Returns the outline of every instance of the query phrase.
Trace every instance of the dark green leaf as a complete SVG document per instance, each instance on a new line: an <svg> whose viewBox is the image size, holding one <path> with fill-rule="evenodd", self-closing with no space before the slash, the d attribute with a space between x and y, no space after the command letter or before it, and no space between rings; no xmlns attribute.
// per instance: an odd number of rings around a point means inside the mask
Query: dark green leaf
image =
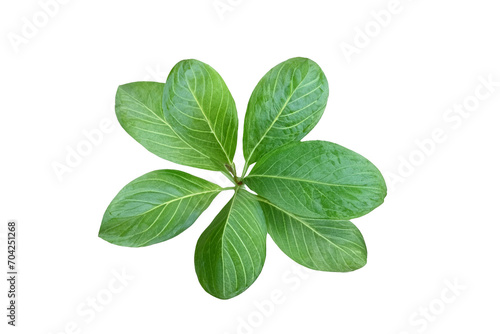
<svg viewBox="0 0 500 334"><path fill-rule="evenodd" d="M172 170L158 170L146 174L134 180L128 184L117 194L108 207L104 215L99 234L101 238L111 243L123 246L136 247L146 246L165 241L174 237L182 232L194 223L194 222L209 205L218 193L223 190L217 185L183 172Z"/></svg>
<svg viewBox="0 0 500 334"><path fill-rule="evenodd" d="M214 162L219 170L226 171L225 164L231 165L234 156L237 140L237 134L238 122L235 103L232 96L222 78L212 67L197 60L185 60L177 63L169 75L163 93L163 110L167 121L183 140L193 147L210 157Z"/></svg>
<svg viewBox="0 0 500 334"><path fill-rule="evenodd" d="M220 299L228 299L236 296L246 290L256 279L260 273L264 264L266 252L266 226L264 216L257 197L238 187L231 201L226 205L200 237L196 246L195 261L196 272L200 283L207 292Z"/></svg>
<svg viewBox="0 0 500 334"><path fill-rule="evenodd" d="M245 118L243 144L244 155L248 165L259 159L268 152L290 142L302 139L317 123L321 117L326 106L329 92L327 79L319 66L311 60L304 58L292 58L278 65L269 71L259 82L251 96Z"/></svg>
<svg viewBox="0 0 500 334"><path fill-rule="evenodd" d="M299 217L263 199L261 203L265 215L269 234L284 253L298 263L309 268L322 271L343 272L353 271L362 267L366 264L367 256L366 246L363 237L360 232L351 222L327 219L316 219Z"/></svg>
<svg viewBox="0 0 500 334"><path fill-rule="evenodd" d="M124 129L135 139L148 150L162 158L179 164L211 170L220 170L219 166L214 163L203 151L195 148L182 139L177 135L166 121L162 109L162 95L165 84L153 82L136 82L119 86L116 96L116 113L118 120Z"/></svg>
<svg viewBox="0 0 500 334"><path fill-rule="evenodd" d="M273 151L257 162L250 174L244 181L250 188L273 203L286 210L299 216L314 218L328 218L338 220L345 220L359 217L371 211L383 203L386 193L386 187L385 182L379 170L364 157L339 145L321 141L310 141L308 142L295 142L279 148Z"/></svg>

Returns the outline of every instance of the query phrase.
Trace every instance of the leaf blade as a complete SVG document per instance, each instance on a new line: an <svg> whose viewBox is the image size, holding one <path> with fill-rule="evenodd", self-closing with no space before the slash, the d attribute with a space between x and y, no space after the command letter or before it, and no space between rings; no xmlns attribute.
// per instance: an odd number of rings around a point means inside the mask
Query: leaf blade
<svg viewBox="0 0 500 334"><path fill-rule="evenodd" d="M175 65L169 75L163 91L163 110L165 118L182 139L194 147L208 155L216 165L219 170L226 171L225 164L231 165L234 157L236 147L238 122L235 103L231 94L221 76L209 65L193 59L182 61Z"/></svg>
<svg viewBox="0 0 500 334"><path fill-rule="evenodd" d="M173 238L192 225L222 189L217 185L183 172L172 170L158 170L146 174L134 180L128 184L117 194L108 207L104 215L99 233L99 237L111 243L122 246L135 247L149 246Z"/></svg>
<svg viewBox="0 0 500 334"><path fill-rule="evenodd" d="M292 58L274 67L259 82L251 96L245 117L243 143L244 155L248 165L252 164L268 152L290 142L300 140L317 124L325 109L329 93L328 83L325 75L319 66L311 60L306 58Z"/></svg>
<svg viewBox="0 0 500 334"><path fill-rule="evenodd" d="M162 96L165 84L154 82L135 82L119 86L116 95L115 111L119 122L126 132L150 152L164 159L180 164L188 166L210 170L218 170L217 166L206 154L187 143L173 130L169 123L165 120L162 109Z"/></svg>
<svg viewBox="0 0 500 334"><path fill-rule="evenodd" d="M382 204L387 192L385 182L380 172L372 163L362 156L339 145L321 141L308 141L291 143L272 151L258 162L244 181L250 188L273 203L290 212L303 217L318 218L329 218L337 220L346 220L359 217L371 211Z"/></svg>
<svg viewBox="0 0 500 334"><path fill-rule="evenodd" d="M347 272L359 269L367 263L367 248L361 233L350 221L339 221L327 219L315 219L299 217L279 207L264 199L261 203L266 219L268 232L280 249L294 261L310 269L333 272Z"/></svg>
<svg viewBox="0 0 500 334"><path fill-rule="evenodd" d="M266 252L266 239L267 231L264 216L260 205L255 196L238 187L230 202L224 207L211 224L200 237L196 246L195 255L195 269L201 285L209 294L221 299L227 299L235 297L247 289L258 277L264 265Z"/></svg>

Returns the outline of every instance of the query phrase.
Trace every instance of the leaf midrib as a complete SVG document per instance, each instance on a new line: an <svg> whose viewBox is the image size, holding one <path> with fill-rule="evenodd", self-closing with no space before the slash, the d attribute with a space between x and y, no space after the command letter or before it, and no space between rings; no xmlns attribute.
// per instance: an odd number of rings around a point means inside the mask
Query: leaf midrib
<svg viewBox="0 0 500 334"><path fill-rule="evenodd" d="M231 159L230 159L228 154L225 149L212 127L212 125L204 111L199 102L195 94L192 90L190 85L188 81L186 79L187 86L194 99L198 106L208 125L210 130L214 136L217 142L221 148L223 152L226 157L227 162L230 164L232 163ZM190 63L190 68L193 73L194 73ZM196 75L194 76L195 80L195 84L196 82Z"/></svg>
<svg viewBox="0 0 500 334"><path fill-rule="evenodd" d="M349 255L349 253L347 252L342 248L327 238L322 234L315 229L304 220L301 218L279 207L268 201L261 198L259 198L259 202L260 201L274 207L278 210L286 214L296 220L300 222L312 231L330 244L337 248L343 252L347 255Z"/></svg>
<svg viewBox="0 0 500 334"><path fill-rule="evenodd" d="M158 116L154 111L141 101L137 99L132 95L125 90L125 89L121 88L123 92L127 95L137 103L143 106L154 115L154 116L168 127L176 137L192 149L197 152L211 161L212 161L209 157L191 145L178 135L176 132L168 122L164 119Z"/></svg>
<svg viewBox="0 0 500 334"><path fill-rule="evenodd" d="M220 188L222 189L219 189L207 191L195 193L179 197L177 197L171 200L167 201L155 206L152 208L142 213L136 215L121 217L115 217L118 219L123 219L136 217L140 217L163 206L166 206L177 201L183 200L183 199L187 198L215 192L220 192L224 189Z"/></svg>
<svg viewBox="0 0 500 334"><path fill-rule="evenodd" d="M363 186L352 185L340 184L329 183L304 179L300 179L291 177L283 176L272 175L252 174L254 175L249 175L244 179L247 179L253 177L273 178L286 180L299 182L306 183L317 184L327 186L339 187L356 188L370 189L379 190L377 187Z"/></svg>
<svg viewBox="0 0 500 334"><path fill-rule="evenodd" d="M230 215L233 208L234 203L236 199L237 194L240 188L241 187L237 187L234 194L232 199L231 200L231 204L229 208L227 216L225 219L221 237L221 251L222 271L223 273L222 278L223 282L222 283L223 291L223 295L225 295L226 294L225 289L225 274L224 253L224 237Z"/></svg>
<svg viewBox="0 0 500 334"><path fill-rule="evenodd" d="M293 97L295 93L300 87L304 81L307 76L307 72L306 74L296 87L293 90L290 95L285 102L283 106L271 124L266 130L259 141L257 143L252 150L248 158L248 161L252 161L251 160L255 151L267 135L279 118L289 103L291 98ZM293 80L293 75L295 74L296 68L292 77ZM279 70L278 77L281 70L282 69Z"/></svg>

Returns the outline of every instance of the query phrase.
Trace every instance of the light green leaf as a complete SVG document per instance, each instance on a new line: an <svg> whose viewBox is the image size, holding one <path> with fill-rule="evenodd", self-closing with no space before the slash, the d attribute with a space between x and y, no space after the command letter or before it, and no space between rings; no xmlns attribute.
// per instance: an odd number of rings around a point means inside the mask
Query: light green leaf
<svg viewBox="0 0 500 334"><path fill-rule="evenodd" d="M210 294L221 299L228 299L236 296L246 290L256 279L260 273L264 264L266 252L266 227L264 215L256 196L238 187L231 201L226 205L200 237L197 244L195 254L195 268L201 285Z"/></svg>
<svg viewBox="0 0 500 334"><path fill-rule="evenodd" d="M158 170L146 174L132 181L121 190L112 201L105 212L99 233L101 238L111 243L122 246L137 247L147 246L173 238L191 226L194 222L209 205L218 193L223 190L219 186L207 181L183 172L172 170Z"/></svg>
<svg viewBox="0 0 500 334"><path fill-rule="evenodd" d="M250 188L273 203L290 212L303 217L318 218L328 218L338 220L345 220L359 217L371 211L382 204L387 192L385 182L380 172L372 163L362 156L339 145L322 141L309 141L307 142L295 142L279 148L271 152L257 162L250 174L244 181Z"/></svg>
<svg viewBox="0 0 500 334"><path fill-rule="evenodd" d="M226 171L225 165L232 165L236 147L238 122L235 102L222 78L212 67L199 61L190 59L182 61L175 65L168 77L163 94L163 110L167 121L181 138L193 147L210 157L221 171Z"/></svg>
<svg viewBox="0 0 500 334"><path fill-rule="evenodd" d="M148 150L162 158L180 164L210 170L220 170L219 166L214 163L203 151L194 147L179 137L167 122L164 117L162 109L162 95L165 84L153 82L135 82L119 86L116 95L116 113L118 120L127 133L135 139Z"/></svg>
<svg viewBox="0 0 500 334"><path fill-rule="evenodd" d="M355 270L365 266L367 259L367 249L362 235L352 222L327 219L316 219L299 217L273 204L263 198L260 202L266 218L268 232L280 249L292 259L302 265L315 270L338 272L346 272Z"/></svg>
<svg viewBox="0 0 500 334"><path fill-rule="evenodd" d="M243 144L244 155L248 165L256 161L268 152L278 147L291 142L301 140L317 124L325 109L329 93L328 82L321 68L312 60L304 58L292 58L278 65L269 71L259 82L251 96L245 118Z"/></svg>

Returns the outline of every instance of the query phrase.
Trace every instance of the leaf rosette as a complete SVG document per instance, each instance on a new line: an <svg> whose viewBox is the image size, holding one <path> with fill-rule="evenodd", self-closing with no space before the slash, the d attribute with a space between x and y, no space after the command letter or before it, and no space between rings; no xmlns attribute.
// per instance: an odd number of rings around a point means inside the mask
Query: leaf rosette
<svg viewBox="0 0 500 334"><path fill-rule="evenodd" d="M165 83L149 82L135 82L119 86L116 96L116 114L119 122L127 133L153 154L177 164L221 172L233 182L234 187L225 188L190 174L175 170L157 170L138 177L117 193L104 214L99 233L101 238L113 244L130 247L142 247L160 243L179 235L197 220L221 191L234 191L233 196L199 238L195 252L195 269L201 286L210 294L221 299L233 298L250 287L262 271L266 254L266 235L270 235L279 248L294 261L310 269L333 272L348 272L364 267L368 258L363 235L350 220L367 214L382 204L387 193L385 182L379 170L364 157L340 145L325 141L301 141L319 121L326 107L329 94L328 82L321 68L309 58L292 58L272 68L258 83L249 100L244 123L243 152L246 161L240 177L233 160L237 144L238 119L235 102L223 79L215 69L197 60L184 60L175 65Z"/></svg>

